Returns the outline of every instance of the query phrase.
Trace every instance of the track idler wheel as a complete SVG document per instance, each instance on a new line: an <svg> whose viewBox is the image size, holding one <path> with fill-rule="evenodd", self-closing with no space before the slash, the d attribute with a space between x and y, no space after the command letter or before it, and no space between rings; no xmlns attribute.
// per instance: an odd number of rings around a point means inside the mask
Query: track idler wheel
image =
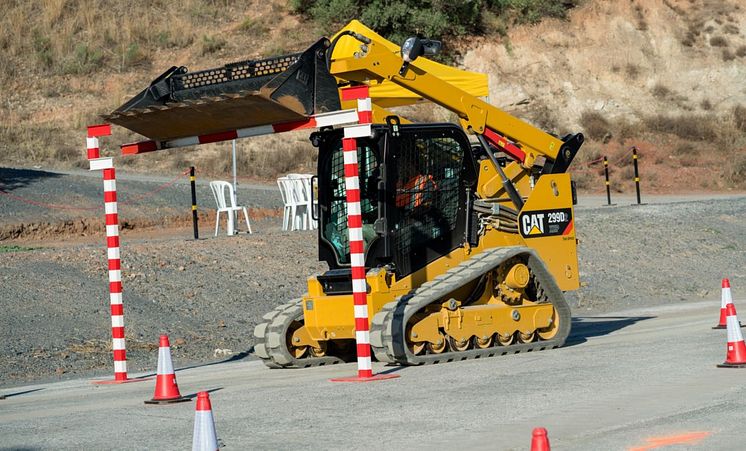
<svg viewBox="0 0 746 451"><path fill-rule="evenodd" d="M541 340L549 340L554 338L560 326L557 313L555 308L552 316L552 320L551 324L547 327L536 331Z"/></svg>
<svg viewBox="0 0 746 451"><path fill-rule="evenodd" d="M514 343L515 339L515 334L509 334L505 335L497 333L497 339L498 343L502 346L508 346Z"/></svg>
<svg viewBox="0 0 746 451"><path fill-rule="evenodd" d="M446 351L448 349L446 335L440 332L438 341L434 344L429 342L426 345L427 351L432 354L440 354Z"/></svg>
<svg viewBox="0 0 746 451"><path fill-rule="evenodd" d="M483 337L479 337L475 336L473 340L475 348L484 349L494 346L495 336L494 334L492 335Z"/></svg>
<svg viewBox="0 0 746 451"><path fill-rule="evenodd" d="M467 351L471 346L471 339L465 339L461 341L453 337L449 336L448 341L450 347L452 351L459 352Z"/></svg>
<svg viewBox="0 0 746 451"><path fill-rule="evenodd" d="M528 333L520 332L520 331L516 334L517 336L518 342L523 343L529 343L533 342L536 336L536 335L535 331L533 331Z"/></svg>
<svg viewBox="0 0 746 451"><path fill-rule="evenodd" d="M288 328L287 339L287 348L292 357L296 359L300 359L305 357L310 347L306 345L297 345L294 343L292 338L295 331L302 327L303 323L299 321L293 321Z"/></svg>
<svg viewBox="0 0 746 451"><path fill-rule="evenodd" d="M309 347L311 356L316 357L322 357L326 356L327 352L328 345L327 342L319 342L320 346L321 347L315 348L317 347Z"/></svg>

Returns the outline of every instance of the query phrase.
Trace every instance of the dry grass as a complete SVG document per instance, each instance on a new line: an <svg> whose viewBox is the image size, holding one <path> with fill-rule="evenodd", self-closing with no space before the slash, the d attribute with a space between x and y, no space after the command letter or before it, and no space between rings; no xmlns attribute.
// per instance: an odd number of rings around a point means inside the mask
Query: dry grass
<svg viewBox="0 0 746 451"><path fill-rule="evenodd" d="M268 13L260 16L257 11L275 7L276 1L262 2L247 0L183 0L178 2L138 0L123 2L107 2L103 0L43 0L36 2L12 2L0 19L0 55L24 60L26 68L52 75L83 74L104 70L122 72L130 71L151 63L152 56L157 52L190 49L192 54L210 55L225 50L245 52L250 49L258 56L269 40L272 46L283 45L298 40L297 35L267 39L267 34L282 15ZM231 28L226 27L226 20L244 16L247 18Z"/></svg>
<svg viewBox="0 0 746 451"><path fill-rule="evenodd" d="M732 113L734 126L740 131L746 133L746 107L742 106L743 105L739 105L734 108Z"/></svg>
<svg viewBox="0 0 746 451"><path fill-rule="evenodd" d="M140 90L157 75L171 65L187 64L192 69L212 67L229 62L254 58L282 47L290 51L300 50L314 40L313 34L286 32L297 27L297 20L287 16L284 3L279 0L185 0L178 2L139 0L124 2L107 2L103 0L44 0L29 2L11 0L0 19L0 80L3 87L0 96L0 161L6 164L49 164L55 166L86 167L82 142L85 125L101 122L100 116L113 110ZM222 171L219 158L211 159L212 149L194 151L157 152L162 155L120 159L122 164L137 169L181 167L188 160L200 160L214 172ZM312 164L305 142L288 157L277 143L271 143L266 150L273 158L246 163L249 175L268 178L288 167L288 162L274 163L290 157L290 170L298 170ZM115 127L115 136L106 140L108 144L142 139ZM110 146L106 154L117 154Z"/></svg>
<svg viewBox="0 0 746 451"><path fill-rule="evenodd" d="M660 83L656 83L651 91L652 95L658 99L661 100L665 99L672 95L672 91L667 87Z"/></svg>
<svg viewBox="0 0 746 451"><path fill-rule="evenodd" d="M737 35L739 34L739 30L738 26L731 24L725 24L723 27L723 31L727 34Z"/></svg>
<svg viewBox="0 0 746 451"><path fill-rule="evenodd" d="M746 155L742 154L737 155L726 165L724 165L723 174L724 179L732 186L736 188L746 188Z"/></svg>
<svg viewBox="0 0 746 451"><path fill-rule="evenodd" d="M712 47L726 47L729 45L728 42L724 37L720 36L714 36L712 37L711 37L709 42Z"/></svg>
<svg viewBox="0 0 746 451"><path fill-rule="evenodd" d="M628 77L633 80L637 79L641 73L641 69L639 65L629 63L625 68L625 72Z"/></svg>
<svg viewBox="0 0 746 451"><path fill-rule="evenodd" d="M717 136L718 125L714 116L704 115L688 115L684 116L662 115L647 116L643 122L648 131L659 133L667 133L675 135L683 139L699 141L714 141Z"/></svg>
<svg viewBox="0 0 746 451"><path fill-rule="evenodd" d="M580 123L588 137L596 141L608 141L612 135L610 122L605 119L601 113L594 111L586 111L581 114Z"/></svg>

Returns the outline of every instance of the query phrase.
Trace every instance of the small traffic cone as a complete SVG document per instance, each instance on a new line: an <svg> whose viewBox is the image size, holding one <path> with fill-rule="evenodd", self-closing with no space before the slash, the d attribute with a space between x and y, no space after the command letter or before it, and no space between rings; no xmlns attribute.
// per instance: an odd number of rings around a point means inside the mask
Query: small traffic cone
<svg viewBox="0 0 746 451"><path fill-rule="evenodd" d="M218 450L218 441L208 392L199 392L197 395L192 451L214 451Z"/></svg>
<svg viewBox="0 0 746 451"><path fill-rule="evenodd" d="M169 339L167 335L161 335L160 337L158 361L155 392L153 399L144 401L147 404L161 404L182 402L191 400L181 396L177 384L171 358Z"/></svg>
<svg viewBox="0 0 746 451"><path fill-rule="evenodd" d="M746 346L740 329L740 325L736 313L735 306L731 303L726 306L727 324L727 351L725 363L717 365L719 367L727 367L731 368L738 367L746 367Z"/></svg>
<svg viewBox="0 0 746 451"><path fill-rule="evenodd" d="M728 278L722 279L721 306L720 313L719 324L713 327L713 329L724 329L727 327L726 320L726 306L733 303L732 298L730 283ZM739 327L745 327L739 323Z"/></svg>
<svg viewBox="0 0 746 451"><path fill-rule="evenodd" d="M550 445L546 429L542 427L534 428L532 435L532 438L530 451L550 451Z"/></svg>

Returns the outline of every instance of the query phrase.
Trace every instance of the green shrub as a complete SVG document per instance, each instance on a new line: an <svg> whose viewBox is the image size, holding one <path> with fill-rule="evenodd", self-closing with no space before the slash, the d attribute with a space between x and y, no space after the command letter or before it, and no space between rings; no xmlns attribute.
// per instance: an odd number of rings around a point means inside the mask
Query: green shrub
<svg viewBox="0 0 746 451"><path fill-rule="evenodd" d="M328 33L335 31L350 20L357 18L393 42L400 43L409 36L419 33L427 37L437 38L489 32L504 34L505 29L484 29L495 23L536 23L544 17L565 17L567 9L576 5L580 1L558 0L435 0L424 1L404 0L393 2L385 0L290 0L290 10L312 20ZM483 20L482 15L488 16L489 20Z"/></svg>
<svg viewBox="0 0 746 451"><path fill-rule="evenodd" d="M103 60L103 54L101 50L95 49L90 47L84 43L80 43L75 46L74 52L65 59L62 69L64 74L84 74L94 71L99 68Z"/></svg>
<svg viewBox="0 0 746 451"><path fill-rule="evenodd" d="M41 34L38 30L34 30L33 35L33 46L35 53L37 59L43 68L47 69L51 68L54 62L53 53L51 47L51 39L47 36Z"/></svg>

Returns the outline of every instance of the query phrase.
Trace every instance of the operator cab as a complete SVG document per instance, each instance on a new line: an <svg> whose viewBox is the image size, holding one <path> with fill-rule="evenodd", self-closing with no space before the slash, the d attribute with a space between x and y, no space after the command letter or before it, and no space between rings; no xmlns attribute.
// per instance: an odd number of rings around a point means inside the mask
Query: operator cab
<svg viewBox="0 0 746 451"><path fill-rule="evenodd" d="M373 125L374 137L357 140L363 238L366 252L366 268L389 265L399 277L406 276L464 244L467 230L467 204L476 185L476 168L469 141L461 128L452 123L419 125L398 125L398 133L393 133L388 125ZM336 292L348 291L323 282L334 279L346 286L350 283L349 240L347 222L347 208L342 140L343 130L330 130L315 133L311 140L318 145L319 259L328 263L330 272L318 278L326 288Z"/></svg>

